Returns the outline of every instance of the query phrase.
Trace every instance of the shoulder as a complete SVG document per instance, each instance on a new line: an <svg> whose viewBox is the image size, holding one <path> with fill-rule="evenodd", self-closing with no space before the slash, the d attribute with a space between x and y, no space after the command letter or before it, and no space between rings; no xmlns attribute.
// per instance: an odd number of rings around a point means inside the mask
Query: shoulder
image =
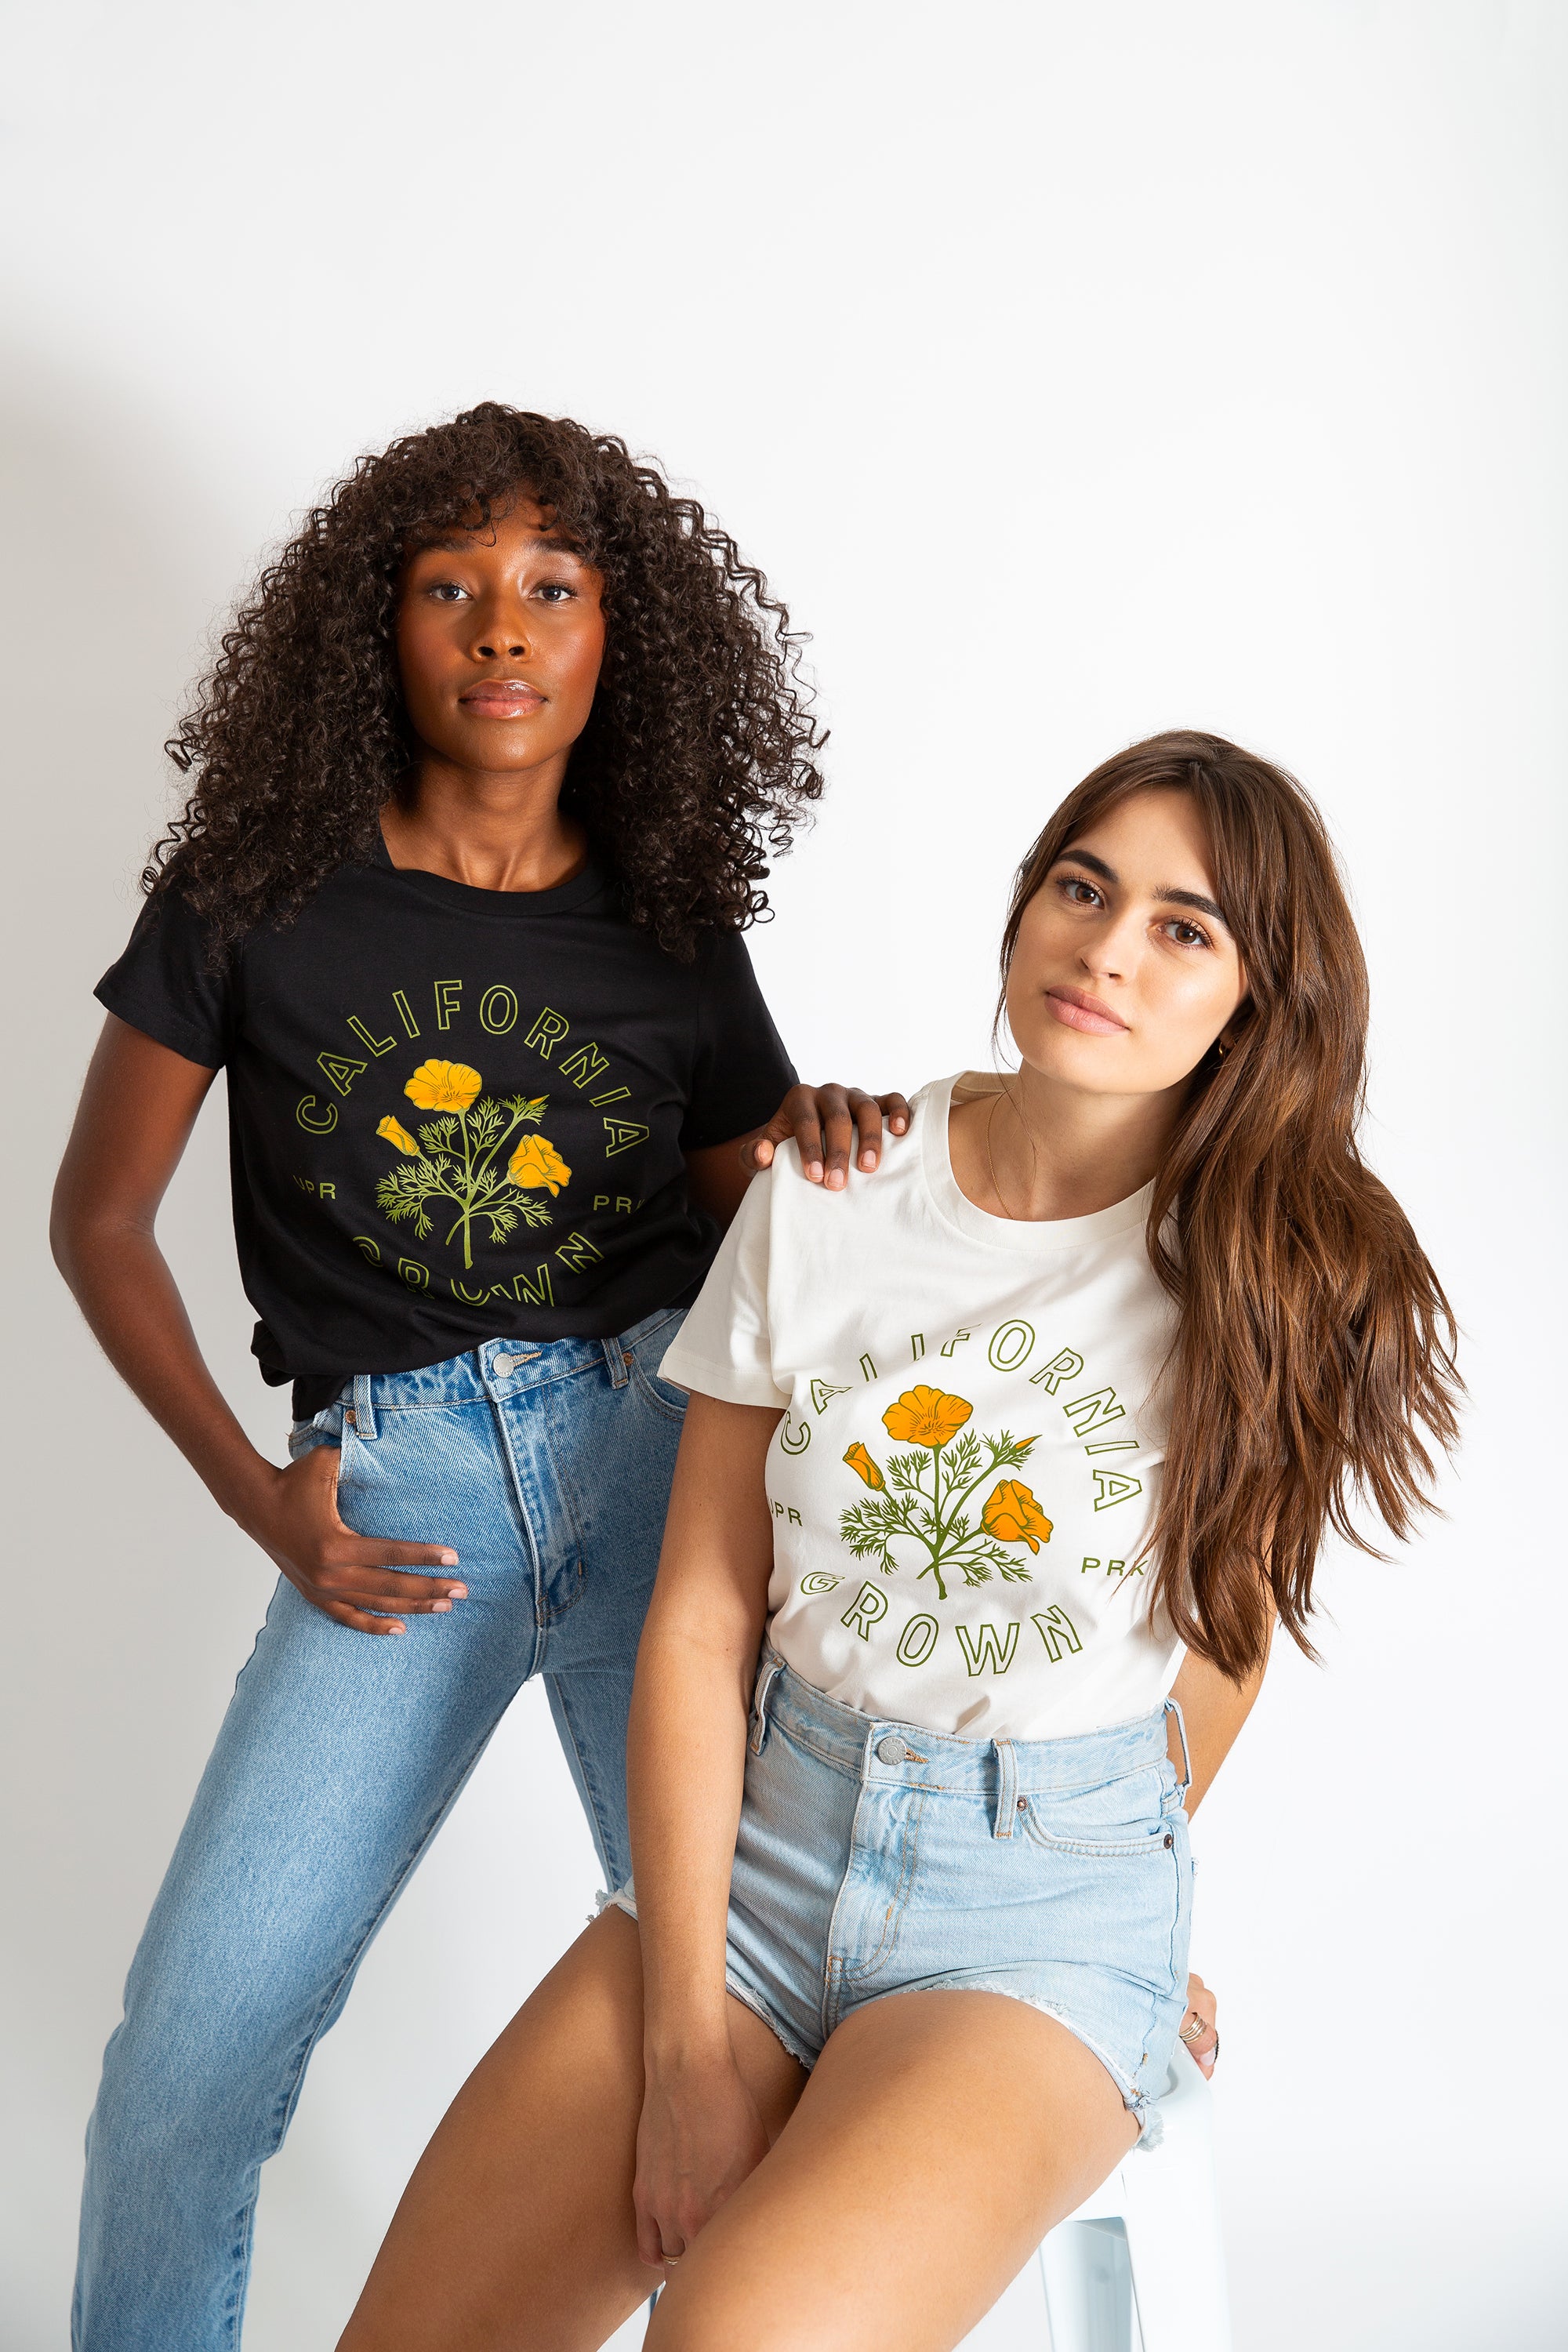
<svg viewBox="0 0 1568 2352"><path fill-rule="evenodd" d="M139 908L127 945L114 968L158 965L192 973L205 972L220 985L232 961L232 953L218 959L211 954L213 927L209 918L194 906L178 880L171 877L149 894Z"/></svg>
<svg viewBox="0 0 1568 2352"><path fill-rule="evenodd" d="M797 1144L792 1137L778 1148L772 1168L763 1173L771 1185L770 1213L776 1225L797 1226L824 1240L868 1234L879 1228L907 1222L925 1197L924 1159L928 1129L934 1119L945 1117L947 1079L921 1089L911 1098L910 1126L901 1137L885 1129L880 1163L869 1172L851 1165L844 1190L833 1191L805 1177Z"/></svg>

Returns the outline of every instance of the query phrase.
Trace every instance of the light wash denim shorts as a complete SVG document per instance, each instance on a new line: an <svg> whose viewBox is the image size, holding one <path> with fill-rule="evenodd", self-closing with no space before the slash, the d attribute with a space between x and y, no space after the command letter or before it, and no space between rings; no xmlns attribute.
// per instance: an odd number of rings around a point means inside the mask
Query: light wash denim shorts
<svg viewBox="0 0 1568 2352"><path fill-rule="evenodd" d="M808 2069L838 2023L867 2003L910 1990L976 1990L1008 1994L1058 2019L1100 2059L1146 2133L1185 2007L1193 1873L1184 1793L1167 1752L1167 1716L1182 1717L1175 1700L1142 1718L1089 1734L1037 1741L975 1741L860 1714L826 1698L764 1644L753 1705L728 1921L728 1986ZM628 1884L612 1899L636 1917L635 1889Z"/></svg>

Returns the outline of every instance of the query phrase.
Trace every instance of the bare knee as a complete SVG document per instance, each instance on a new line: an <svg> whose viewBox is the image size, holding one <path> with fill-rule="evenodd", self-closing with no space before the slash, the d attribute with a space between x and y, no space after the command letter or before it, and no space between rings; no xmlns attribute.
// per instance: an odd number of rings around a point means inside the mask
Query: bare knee
<svg viewBox="0 0 1568 2352"><path fill-rule="evenodd" d="M745 2352L851 2352L851 2339L840 2339L829 2323L825 2332L823 2313L794 2308L769 2294L759 2282L749 2285L728 2278L705 2280L696 2277L671 2283L660 2295L644 2343L644 2352L734 2352L742 2346Z"/></svg>

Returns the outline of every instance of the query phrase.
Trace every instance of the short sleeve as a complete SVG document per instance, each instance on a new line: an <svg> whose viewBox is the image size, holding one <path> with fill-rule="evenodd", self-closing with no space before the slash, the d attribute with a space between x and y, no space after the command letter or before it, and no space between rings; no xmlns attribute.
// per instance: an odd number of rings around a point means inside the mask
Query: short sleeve
<svg viewBox="0 0 1568 2352"><path fill-rule="evenodd" d="M228 974L212 972L206 962L206 931L201 919L175 890L162 890L142 910L124 952L101 978L93 993L110 1013L185 1058L209 1068L222 1067L227 1057L232 1019L232 989Z"/></svg>
<svg viewBox="0 0 1568 2352"><path fill-rule="evenodd" d="M790 1391L779 1390L773 1374L768 1292L773 1171L753 1176L699 1295L660 1366L660 1377L678 1386L727 1402L784 1409L791 1403Z"/></svg>
<svg viewBox="0 0 1568 2352"><path fill-rule="evenodd" d="M744 941L737 932L721 933L710 950L700 995L691 1091L679 1140L682 1150L696 1150L728 1141L767 1121L796 1077L762 994Z"/></svg>

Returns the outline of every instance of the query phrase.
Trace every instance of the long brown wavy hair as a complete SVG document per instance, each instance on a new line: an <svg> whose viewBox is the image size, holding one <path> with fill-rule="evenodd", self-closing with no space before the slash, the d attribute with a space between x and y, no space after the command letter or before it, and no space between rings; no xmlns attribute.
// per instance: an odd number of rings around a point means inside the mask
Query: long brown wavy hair
<svg viewBox="0 0 1568 2352"><path fill-rule="evenodd" d="M1064 800L1019 867L1001 952L1004 992L1025 909L1068 846L1132 794L1158 788L1189 793L1207 828L1218 900L1239 949L1247 994L1226 1035L1196 1069L1156 1174L1147 1231L1151 1260L1180 1314L1163 1382L1169 1425L1160 1505L1145 1551L1156 1562L1152 1591L1184 1643L1236 1679L1260 1664L1269 1642L1269 1606L1306 1654L1315 1563L1328 1528L1363 1551L1375 1552L1357 1517L1367 1503L1396 1538L1430 1503L1431 1439L1446 1450L1457 1440L1456 1325L1446 1296L1402 1209L1361 1157L1356 1133L1364 1097L1368 990L1364 960L1324 822L1304 789L1287 772L1215 735L1181 731L1155 736L1109 759Z"/></svg>
<svg viewBox="0 0 1568 2352"><path fill-rule="evenodd" d="M178 887L206 921L215 964L258 923L287 924L336 867L372 856L380 811L409 772L414 758L394 643L398 594L409 549L451 527L484 528L524 489L552 511L554 531L603 573L607 642L592 713L572 756L564 800L584 821L633 921L688 961L705 931L742 928L766 912L767 853L780 854L824 785L816 756L825 741L798 669L802 639L763 575L696 499L673 493L657 466L575 422L487 402L361 459L265 570L223 635L217 658L165 750L194 785L142 872L144 890Z"/></svg>

